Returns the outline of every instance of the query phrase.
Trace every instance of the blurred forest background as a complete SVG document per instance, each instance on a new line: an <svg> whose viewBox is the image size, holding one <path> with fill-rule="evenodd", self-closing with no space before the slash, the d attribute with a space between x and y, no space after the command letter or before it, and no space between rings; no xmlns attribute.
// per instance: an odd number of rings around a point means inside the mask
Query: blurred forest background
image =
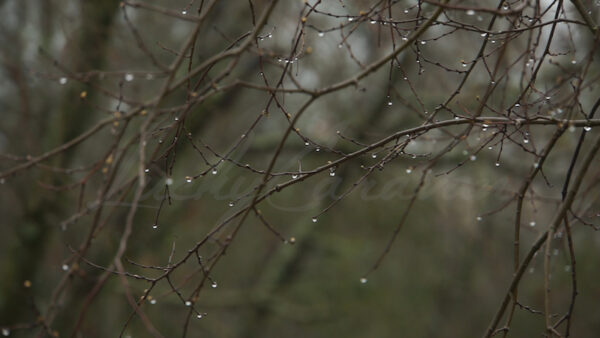
<svg viewBox="0 0 600 338"><path fill-rule="evenodd" d="M173 0L131 1L1 0L0 5L0 224L0 325L3 336L144 337L470 337L483 335L506 294L515 272L515 221L520 235L521 261L538 236L548 230L561 204L561 192L582 132L581 159L592 150L600 123L588 115L600 94L596 23L600 12L599 1L452 1L448 2L351 0L235 1ZM593 337L600 331L600 288L598 284L600 161L594 159L566 216L572 230L560 225L527 267L519 285L518 304L510 303L497 328L511 327L496 334L517 337L565 335L567 317L571 337ZM407 132L378 145L378 140L430 123L436 126ZM572 311L574 275L579 295ZM556 333L548 331L548 321L556 322ZM550 297L545 293L544 280L550 281ZM576 257L576 276L570 249ZM480 116L499 119L476 120Z"/></svg>

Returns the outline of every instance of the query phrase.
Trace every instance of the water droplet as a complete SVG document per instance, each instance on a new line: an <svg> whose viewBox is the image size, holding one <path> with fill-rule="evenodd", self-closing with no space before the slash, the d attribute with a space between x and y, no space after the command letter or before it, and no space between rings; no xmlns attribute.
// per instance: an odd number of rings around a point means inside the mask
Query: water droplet
<svg viewBox="0 0 600 338"><path fill-rule="evenodd" d="M411 169L410 167L406 169L406 173L409 174L413 173L412 172L412 167Z"/></svg>
<svg viewBox="0 0 600 338"><path fill-rule="evenodd" d="M550 100L552 98L550 96L546 96L545 98L546 100Z"/></svg>
<svg viewBox="0 0 600 338"><path fill-rule="evenodd" d="M313 223L316 223L317 222L317 218L315 217L313 217L312 220Z"/></svg>
<svg viewBox="0 0 600 338"><path fill-rule="evenodd" d="M203 318L203 314L199 314L196 316L198 319L202 319Z"/></svg>
<svg viewBox="0 0 600 338"><path fill-rule="evenodd" d="M376 155L378 154L374 153L370 156L374 159L378 156Z"/></svg>
<svg viewBox="0 0 600 338"><path fill-rule="evenodd" d="M348 17L348 21L351 22L353 21L353 18L352 17Z"/></svg>
<svg viewBox="0 0 600 338"><path fill-rule="evenodd" d="M528 138L524 138L523 141L526 145L527 144L529 143L529 139Z"/></svg>
<svg viewBox="0 0 600 338"><path fill-rule="evenodd" d="M184 15L188 14L187 13L187 11L186 10L182 10L181 14Z"/></svg>
<svg viewBox="0 0 600 338"><path fill-rule="evenodd" d="M361 277L363 278L359 278L361 279L359 280L361 284L366 284L368 282L367 278Z"/></svg>
<svg viewBox="0 0 600 338"><path fill-rule="evenodd" d="M427 42L423 40L421 41L420 42L421 45L425 45L426 43Z"/></svg>
<svg viewBox="0 0 600 338"><path fill-rule="evenodd" d="M298 175L296 174L292 174L291 178L292 176L292 179L297 179L298 177Z"/></svg>
<svg viewBox="0 0 600 338"><path fill-rule="evenodd" d="M5 336L9 336L10 334L10 329L6 328L3 328L2 331L2 335Z"/></svg>
<svg viewBox="0 0 600 338"><path fill-rule="evenodd" d="M513 106L518 107L520 107L520 105L521 104L517 103Z"/></svg>
<svg viewBox="0 0 600 338"><path fill-rule="evenodd" d="M323 37L324 35L324 33L323 32L319 32L318 35L319 37Z"/></svg>
<svg viewBox="0 0 600 338"><path fill-rule="evenodd" d="M145 173L149 173L150 171L149 167L148 169L147 167L144 171Z"/></svg>
<svg viewBox="0 0 600 338"><path fill-rule="evenodd" d="M217 288L218 286L217 282L213 281L211 285L212 288Z"/></svg>
<svg viewBox="0 0 600 338"><path fill-rule="evenodd" d="M370 24L376 24L377 22L378 21L372 20L371 19Z"/></svg>
<svg viewBox="0 0 600 338"><path fill-rule="evenodd" d="M305 146L309 146L309 142L305 142L304 144Z"/></svg>
<svg viewBox="0 0 600 338"><path fill-rule="evenodd" d="M185 179L187 183L191 183L193 181L193 177L189 176L186 176Z"/></svg>
<svg viewBox="0 0 600 338"><path fill-rule="evenodd" d="M273 37L272 33L270 33L267 35L267 39L268 37L269 39Z"/></svg>
<svg viewBox="0 0 600 338"><path fill-rule="evenodd" d="M470 16L475 15L475 11L470 9L471 10L467 10L466 13L466 15Z"/></svg>
<svg viewBox="0 0 600 338"><path fill-rule="evenodd" d="M229 207L233 207L234 206L234 202L232 201L231 200L228 204Z"/></svg>
<svg viewBox="0 0 600 338"><path fill-rule="evenodd" d="M152 227L153 229L157 229L158 227L158 225L157 224L153 224Z"/></svg>
<svg viewBox="0 0 600 338"><path fill-rule="evenodd" d="M528 224L532 227L535 227L536 226L536 222L534 221L532 221Z"/></svg>
<svg viewBox="0 0 600 338"><path fill-rule="evenodd" d="M482 37L486 37L487 35L487 33L481 33L480 36Z"/></svg>
<svg viewBox="0 0 600 338"><path fill-rule="evenodd" d="M320 152L320 148L318 146L315 150L316 152Z"/></svg>
<svg viewBox="0 0 600 338"><path fill-rule="evenodd" d="M572 61L571 59L571 64L576 64L577 62L574 58Z"/></svg>
<svg viewBox="0 0 600 338"><path fill-rule="evenodd" d="M134 75L130 73L126 73L124 77L127 82L130 82L134 80Z"/></svg>
<svg viewBox="0 0 600 338"><path fill-rule="evenodd" d="M154 299L151 299L150 302L150 304L154 305L158 302Z"/></svg>
<svg viewBox="0 0 600 338"><path fill-rule="evenodd" d="M497 161L495 164L496 167L499 167L500 165L499 161L498 163Z"/></svg>
<svg viewBox="0 0 600 338"><path fill-rule="evenodd" d="M213 175L216 175L218 172L216 168L213 168L211 172Z"/></svg>
<svg viewBox="0 0 600 338"><path fill-rule="evenodd" d="M538 168L539 167L539 163L538 162L534 162L533 165L534 168Z"/></svg>
<svg viewBox="0 0 600 338"><path fill-rule="evenodd" d="M478 216L477 215L476 220L480 222L481 221L484 219L480 216Z"/></svg>
<svg viewBox="0 0 600 338"><path fill-rule="evenodd" d="M173 184L173 179L169 177L169 178L166 179L165 182L166 185L169 186Z"/></svg>
<svg viewBox="0 0 600 338"><path fill-rule="evenodd" d="M59 80L59 82L61 85L65 85L68 81L69 80L65 77L61 77Z"/></svg>
<svg viewBox="0 0 600 338"><path fill-rule="evenodd" d="M388 101L388 106L392 106L393 104L393 102L392 101Z"/></svg>
<svg viewBox="0 0 600 338"><path fill-rule="evenodd" d="M576 127L573 125L571 125L568 130L570 131L568 132L572 132L572 133L576 131Z"/></svg>
<svg viewBox="0 0 600 338"><path fill-rule="evenodd" d="M188 300L188 301L185 302L185 306L190 307L192 304L192 302Z"/></svg>
<svg viewBox="0 0 600 338"><path fill-rule="evenodd" d="M477 156L475 155L471 155L470 158L471 161L475 161L477 158Z"/></svg>
<svg viewBox="0 0 600 338"><path fill-rule="evenodd" d="M588 132L592 130L592 127L590 126L586 126L582 129L584 129L584 131Z"/></svg>
<svg viewBox="0 0 600 338"><path fill-rule="evenodd" d="M69 266L67 264L63 264L61 268L62 268L63 271L65 271L69 270Z"/></svg>

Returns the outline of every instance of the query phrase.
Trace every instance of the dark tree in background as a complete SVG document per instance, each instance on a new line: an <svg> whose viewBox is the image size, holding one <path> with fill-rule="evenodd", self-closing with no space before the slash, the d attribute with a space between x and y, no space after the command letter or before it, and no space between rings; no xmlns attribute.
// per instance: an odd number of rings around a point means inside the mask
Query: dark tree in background
<svg viewBox="0 0 600 338"><path fill-rule="evenodd" d="M600 119L594 116L600 104L598 1L296 0L67 1L63 0L0 0L0 115L0 329L3 336L142 337L349 337L594 336L600 329L598 273L600 173L598 160Z"/></svg>

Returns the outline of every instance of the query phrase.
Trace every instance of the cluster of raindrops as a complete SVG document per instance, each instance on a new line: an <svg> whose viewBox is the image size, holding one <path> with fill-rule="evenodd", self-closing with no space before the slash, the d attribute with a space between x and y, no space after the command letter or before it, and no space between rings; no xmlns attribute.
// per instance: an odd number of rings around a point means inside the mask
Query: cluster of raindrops
<svg viewBox="0 0 600 338"><path fill-rule="evenodd" d="M286 64L292 64L297 61L298 61L298 57L291 58L285 58L279 57L278 56L277 61L281 63L282 62Z"/></svg>

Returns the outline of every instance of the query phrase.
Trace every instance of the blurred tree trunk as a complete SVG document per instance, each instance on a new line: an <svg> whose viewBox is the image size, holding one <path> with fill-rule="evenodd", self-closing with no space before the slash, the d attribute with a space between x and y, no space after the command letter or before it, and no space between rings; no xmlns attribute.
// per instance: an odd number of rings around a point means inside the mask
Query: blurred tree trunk
<svg viewBox="0 0 600 338"><path fill-rule="evenodd" d="M19 224L12 224L18 240L10 250L17 259L10 262L0 279L5 294L0 306L0 317L4 323L12 323L31 318L32 313L27 309L26 294L23 288L23 281L32 279L36 286L35 277L46 248L46 242L53 236L52 232L58 228L56 222L57 216L63 216L66 205L56 198L49 198L43 194L25 194L35 190L36 180L29 180L25 182L20 182L19 188L16 192L22 200L18 203L27 207L23 212L25 216ZM110 29L118 8L119 0L106 0L104 1L84 1L80 2L81 27L75 39L75 47L79 52L69 54L74 56L69 65L74 72L101 68L105 62L107 49L110 38ZM83 90L84 84L70 84L65 96L60 99L59 110L53 113L54 117L50 116L48 120L40 119L45 125L40 127L45 143L34 148L44 151L68 141L79 134L93 115L79 98L79 93ZM23 48L15 48L16 52L10 56L10 63L17 68L12 79L24 78L25 69L22 56ZM68 166L73 153L67 152L53 165ZM41 38L45 41L51 40L52 30L45 30L53 24L43 20L42 25L47 36ZM12 149L26 151L25 147L14 144ZM28 37L15 35L21 42ZM28 89L24 88L21 95L26 95ZM13 139L19 140L18 135L11 135ZM27 2L22 2L19 6L26 7ZM94 95L88 95L88 100L92 100ZM42 181L49 182L42 177ZM21 109L30 109L28 106ZM39 115L45 115L43 111ZM52 288L49 284L46 288Z"/></svg>
<svg viewBox="0 0 600 338"><path fill-rule="evenodd" d="M269 260L264 264L258 280L255 284L250 313L240 330L239 335L247 338L260 336L260 332L265 332L268 328L270 318L274 315L277 299L275 293L284 289L287 284L295 279L296 275L301 273L300 269L301 263L311 251L309 243L315 243L319 234L316 227L316 223L298 225L294 227L295 240L299 243L295 249L267 256ZM371 106L371 114L359 115L357 125L370 126L376 126L380 120L387 104L387 98L382 98ZM365 142L368 129L363 127L353 138ZM348 168L344 167L337 172L342 176L350 175ZM325 207L334 200L326 200L316 209L320 210ZM336 195L341 195L347 187L337 186ZM397 84L399 76L396 71L390 81Z"/></svg>

